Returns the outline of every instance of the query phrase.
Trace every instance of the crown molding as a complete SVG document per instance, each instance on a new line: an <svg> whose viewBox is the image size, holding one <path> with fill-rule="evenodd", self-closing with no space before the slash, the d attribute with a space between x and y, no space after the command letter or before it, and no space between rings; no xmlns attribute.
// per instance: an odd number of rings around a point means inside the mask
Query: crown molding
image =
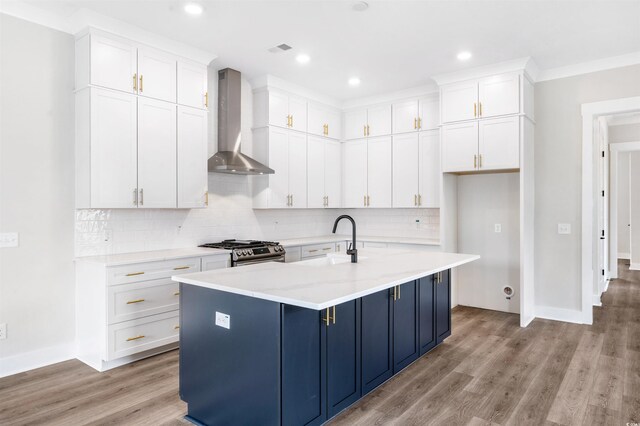
<svg viewBox="0 0 640 426"><path fill-rule="evenodd" d="M433 83L429 83L424 85L420 86L387 93L345 101L343 103L343 109L349 109L384 103L395 102L407 99L429 96L439 96L439 88L437 84Z"/></svg>
<svg viewBox="0 0 640 426"><path fill-rule="evenodd" d="M552 80L585 74L612 69L633 65L640 64L640 52L633 52L633 53L617 56L565 66L553 68L541 71L537 81L545 81Z"/></svg>
<svg viewBox="0 0 640 426"><path fill-rule="evenodd" d="M535 82L537 79L539 71L537 66L531 57L521 58L489 65L478 67L437 75L432 77L439 86L451 83L474 79L511 72L521 71L525 71L531 79Z"/></svg>
<svg viewBox="0 0 640 426"><path fill-rule="evenodd" d="M332 106L338 109L342 109L342 102L302 86L287 81L275 76L267 74L250 80L250 84L253 90L257 90L269 88L274 88L310 99L310 100Z"/></svg>

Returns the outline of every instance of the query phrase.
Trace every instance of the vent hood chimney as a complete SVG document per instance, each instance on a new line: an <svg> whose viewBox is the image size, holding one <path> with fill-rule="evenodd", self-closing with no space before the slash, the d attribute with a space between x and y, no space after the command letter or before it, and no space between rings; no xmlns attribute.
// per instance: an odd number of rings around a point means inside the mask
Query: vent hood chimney
<svg viewBox="0 0 640 426"><path fill-rule="evenodd" d="M228 68L219 71L218 92L218 152L208 160L208 168L209 172L249 175L273 174L274 170L241 153L241 72Z"/></svg>

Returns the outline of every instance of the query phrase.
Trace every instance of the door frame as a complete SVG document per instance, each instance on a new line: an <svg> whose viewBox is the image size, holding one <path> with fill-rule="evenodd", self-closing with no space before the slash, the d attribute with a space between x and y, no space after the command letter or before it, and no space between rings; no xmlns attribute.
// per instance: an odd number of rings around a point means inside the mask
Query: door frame
<svg viewBox="0 0 640 426"><path fill-rule="evenodd" d="M582 119L582 216L581 232L582 240L581 247L581 314L582 322L586 324L593 324L593 312L594 290L598 286L596 269L598 264L597 253L597 246L599 238L596 228L597 224L596 198L598 194L596 170L597 160L597 149L594 138L594 120L601 116L635 111L640 110L640 97L630 97L591 103L585 103L581 105Z"/></svg>

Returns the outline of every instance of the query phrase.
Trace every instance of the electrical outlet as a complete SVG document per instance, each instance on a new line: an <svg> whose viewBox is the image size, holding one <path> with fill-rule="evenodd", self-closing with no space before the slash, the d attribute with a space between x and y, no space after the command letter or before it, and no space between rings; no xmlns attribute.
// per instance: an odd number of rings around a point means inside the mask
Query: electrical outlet
<svg viewBox="0 0 640 426"><path fill-rule="evenodd" d="M222 313L216 311L215 316L215 324L218 326L228 329L230 329L230 315Z"/></svg>
<svg viewBox="0 0 640 426"><path fill-rule="evenodd" d="M497 233L501 233L501 224L495 224L494 227L494 232Z"/></svg>
<svg viewBox="0 0 640 426"><path fill-rule="evenodd" d="M7 247L5 248L14 247L18 247L19 245L19 234L15 232L13 233L1 233L0 236L0 247Z"/></svg>
<svg viewBox="0 0 640 426"><path fill-rule="evenodd" d="M571 224L561 223L559 223L558 226L558 234L564 235L571 234Z"/></svg>
<svg viewBox="0 0 640 426"><path fill-rule="evenodd" d="M0 323L0 340L3 340L7 338L7 324L5 323Z"/></svg>

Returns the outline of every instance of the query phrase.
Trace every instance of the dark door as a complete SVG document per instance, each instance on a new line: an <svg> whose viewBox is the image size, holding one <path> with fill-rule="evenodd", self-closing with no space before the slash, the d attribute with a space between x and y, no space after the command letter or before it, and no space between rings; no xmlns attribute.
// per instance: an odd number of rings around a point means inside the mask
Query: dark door
<svg viewBox="0 0 640 426"><path fill-rule="evenodd" d="M360 336L360 298L336 306L330 309L331 322L326 328L327 378L327 397L328 417L331 417L360 398L361 391ZM323 315L327 315L325 310Z"/></svg>
<svg viewBox="0 0 640 426"><path fill-rule="evenodd" d="M435 313L434 304L435 296L434 294L436 275L420 278L418 286L419 286L419 333L420 355L425 353L432 349L436 345L435 326Z"/></svg>
<svg viewBox="0 0 640 426"><path fill-rule="evenodd" d="M450 281L450 270L440 272L440 279L436 281L435 287L436 311L436 338L438 345L447 337L451 335L451 304Z"/></svg>
<svg viewBox="0 0 640 426"><path fill-rule="evenodd" d="M322 312L288 305L282 305L282 425L318 425L326 421L326 352L325 348L326 336L326 325L322 323L321 318Z"/></svg>
<svg viewBox="0 0 640 426"><path fill-rule="evenodd" d="M397 293L394 301L393 310L393 348L394 374L404 368L419 357L418 331L418 299L416 281L412 281L407 283L397 286Z"/></svg>
<svg viewBox="0 0 640 426"><path fill-rule="evenodd" d="M362 324L361 328L362 360L362 393L366 394L392 376L393 372L392 343L392 306L393 300L389 289L363 297L361 301L361 318Z"/></svg>

